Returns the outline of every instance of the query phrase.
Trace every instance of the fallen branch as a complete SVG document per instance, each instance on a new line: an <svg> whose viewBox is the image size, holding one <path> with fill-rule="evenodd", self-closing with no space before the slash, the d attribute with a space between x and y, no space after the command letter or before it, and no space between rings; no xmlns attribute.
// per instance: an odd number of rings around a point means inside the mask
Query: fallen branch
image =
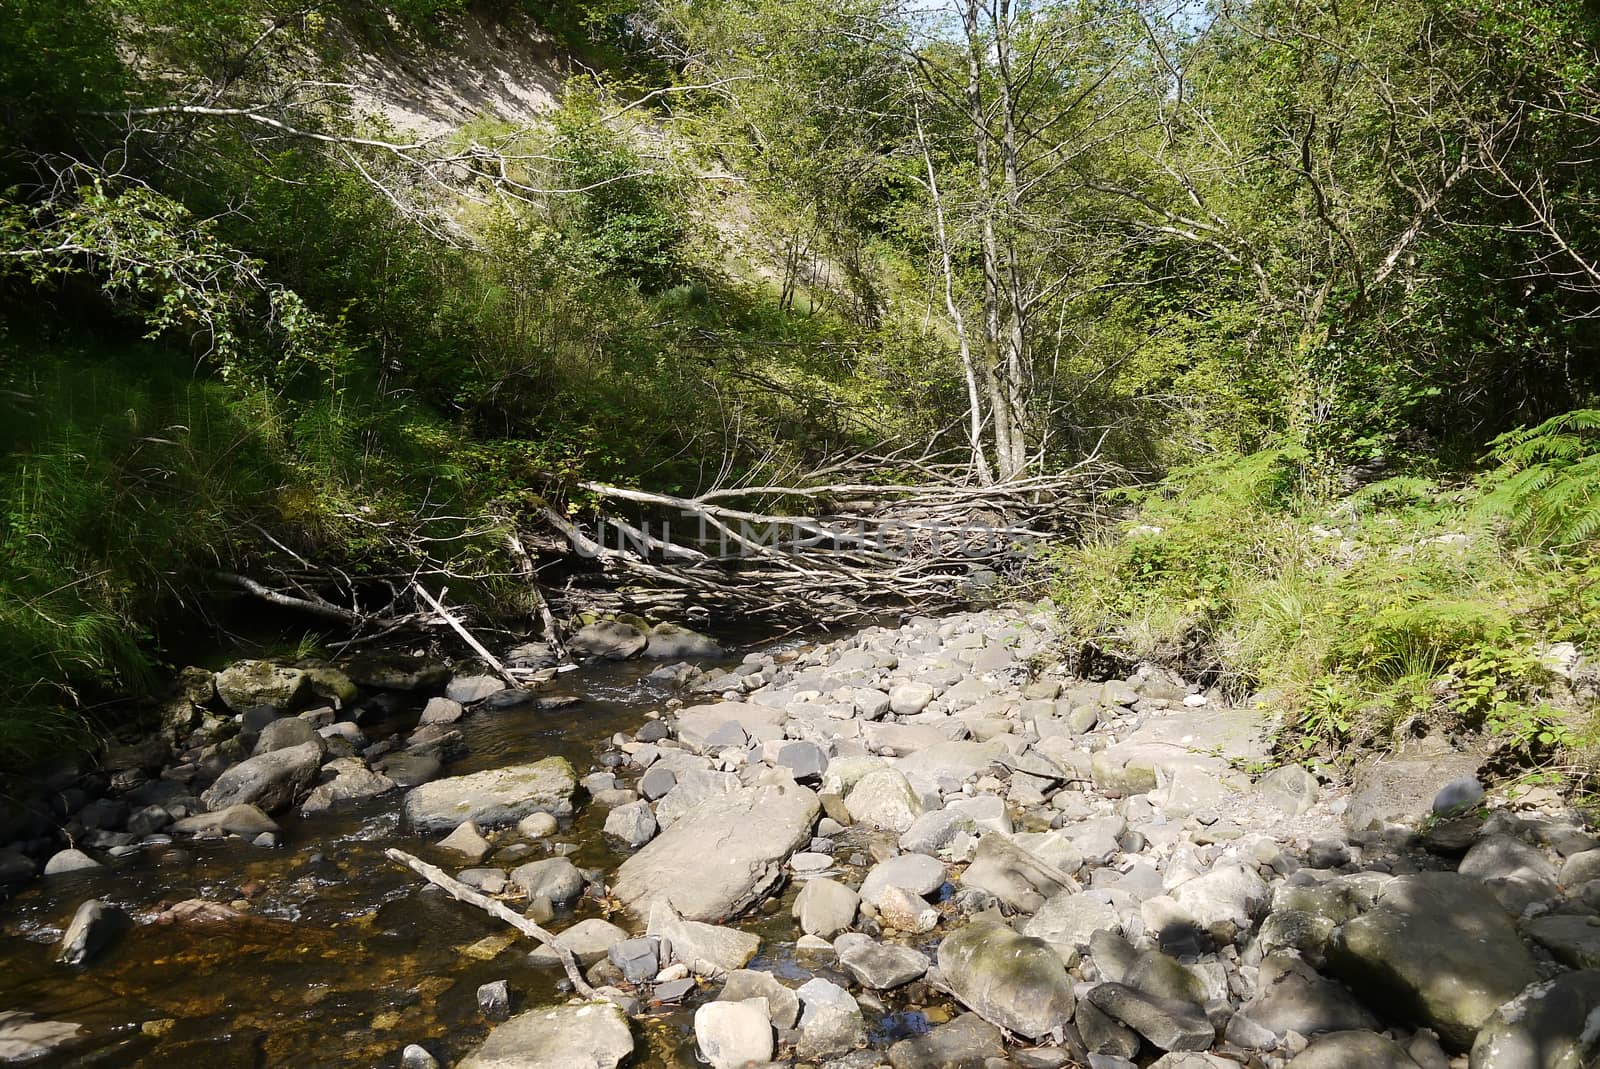
<svg viewBox="0 0 1600 1069"><path fill-rule="evenodd" d="M445 608L441 600L435 597L419 582L413 582L413 588L417 593L479 656L498 676L514 689L521 689L522 683L497 658L472 635L458 619Z"/></svg>
<svg viewBox="0 0 1600 1069"><path fill-rule="evenodd" d="M459 901L474 905L552 950L560 960L568 978L580 995L590 999L603 999L584 978L574 954L553 935L539 925L511 909L503 903L487 896L450 877L439 868L396 848L389 848L384 852L387 858L405 866Z"/></svg>

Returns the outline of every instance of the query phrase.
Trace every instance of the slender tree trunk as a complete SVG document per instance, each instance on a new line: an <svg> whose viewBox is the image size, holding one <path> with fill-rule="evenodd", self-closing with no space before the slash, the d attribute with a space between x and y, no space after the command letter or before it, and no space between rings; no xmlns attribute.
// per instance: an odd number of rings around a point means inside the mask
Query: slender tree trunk
<svg viewBox="0 0 1600 1069"><path fill-rule="evenodd" d="M963 7L963 24L968 46L968 74L966 100L974 143L974 156L982 241L984 333L984 352L981 366L985 387L989 394L998 474L1003 482L1016 475L1009 394L1005 386L1005 368L1002 361L999 254L994 222L988 122L984 112L982 95L983 51L978 0L966 0Z"/></svg>
<svg viewBox="0 0 1600 1069"><path fill-rule="evenodd" d="M954 296L954 273L948 238L945 214L933 159L924 133L914 82L911 87L911 98L916 131L927 172L928 187L935 218L936 235L940 253L945 305L957 337L968 401L968 433L973 467L983 485L993 484L994 477L985 453L982 431L984 419L972 354L963 314Z"/></svg>
<svg viewBox="0 0 1600 1069"><path fill-rule="evenodd" d="M1026 348L1025 310L1027 306L1015 243L1021 214L1021 200L1014 92L1012 82L1010 19L1010 0L998 0L993 16L999 102L1002 124L1001 148L1003 192L1007 222L1002 264L1007 290L1005 331L1003 335L1005 396L1010 430L1009 474L1014 477L1022 473L1027 464L1027 410L1028 362Z"/></svg>

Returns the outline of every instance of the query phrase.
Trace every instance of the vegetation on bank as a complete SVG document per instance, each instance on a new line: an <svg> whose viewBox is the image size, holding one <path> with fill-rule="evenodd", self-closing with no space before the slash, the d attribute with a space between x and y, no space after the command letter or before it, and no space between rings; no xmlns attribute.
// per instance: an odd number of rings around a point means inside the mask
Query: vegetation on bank
<svg viewBox="0 0 1600 1069"><path fill-rule="evenodd" d="M1542 666L1551 643L1592 644L1600 608L1591 586L1600 356L1600 176L1592 146L1600 108L1600 20L1583 0L1405 0L1152 6L1086 0L1018 5L955 0L938 12L892 0L311 1L11 0L0 23L0 502L0 764L58 744L105 704L160 683L172 633L219 617L237 573L348 602L380 603L421 573L492 617L527 611L502 534L554 507L582 509L584 478L675 492L780 480L875 446L912 458L873 477L912 482L925 462L981 480L1062 471L1091 455L1122 470L1138 515L1126 531L1059 554L1052 575L1078 628L1213 675L1234 692L1277 691L1317 749L1397 738L1420 720L1451 730L1486 727L1535 760L1576 746L1585 729L1542 703L1572 704ZM437 139L417 138L361 103L362 79L445 56L465 65L487 38L556 52L557 106L540 117L487 111Z"/></svg>
<svg viewBox="0 0 1600 1069"><path fill-rule="evenodd" d="M1588 783L1600 741L1593 649L1600 638L1600 563L1594 559L1596 512L1600 504L1600 413L1581 409L1495 440L1479 477L1392 475L1349 491L1324 475L1305 451L1291 446L1220 457L1174 472L1158 486L1131 493L1127 520L1049 560L1050 581L1072 634L1115 656L1174 664L1237 700L1254 700L1282 714L1279 741L1285 759L1328 760L1435 732L1455 737L1484 733L1502 771ZM1580 650L1591 663L1573 664Z"/></svg>

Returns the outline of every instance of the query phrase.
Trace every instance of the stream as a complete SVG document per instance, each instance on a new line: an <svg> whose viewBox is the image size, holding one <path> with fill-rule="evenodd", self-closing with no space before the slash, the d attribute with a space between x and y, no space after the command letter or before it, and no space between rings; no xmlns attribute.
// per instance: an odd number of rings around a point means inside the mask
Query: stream
<svg viewBox="0 0 1600 1069"><path fill-rule="evenodd" d="M476 1003L479 984L508 980L515 1011L557 999L560 969L531 966L525 956L533 945L479 911L433 891L382 855L393 845L456 871L463 862L401 827L402 792L394 791L313 816L280 815L284 842L274 850L255 847L239 839L190 840L149 848L98 870L33 880L0 906L0 1007L83 1024L88 1037L65 1054L32 1065L261 1067L396 1065L406 1044L419 1043L447 1065L480 1043L491 1027ZM470 715L459 723L468 752L445 767L456 775L560 754L582 773L594 767L614 732L631 732L672 694L668 686L645 679L654 662L595 663L557 678L543 693L575 695L583 702L551 713L528 708ZM58 941L77 904L96 896L142 922L83 969L54 962ZM694 1065L691 1005L668 1008L641 1021L640 1065ZM793 887L777 905L745 925L763 935L763 954L752 966L791 976L810 975L793 960L794 927L788 916ZM625 856L600 835L606 810L587 804L553 841L577 845L573 863L610 874ZM193 898L247 905L244 921L228 924L145 923L167 905ZM389 723L363 725L374 737L413 726L424 699ZM600 914L599 904L586 898L549 927ZM920 1026L915 1016L893 1015L878 1027L894 1032Z"/></svg>

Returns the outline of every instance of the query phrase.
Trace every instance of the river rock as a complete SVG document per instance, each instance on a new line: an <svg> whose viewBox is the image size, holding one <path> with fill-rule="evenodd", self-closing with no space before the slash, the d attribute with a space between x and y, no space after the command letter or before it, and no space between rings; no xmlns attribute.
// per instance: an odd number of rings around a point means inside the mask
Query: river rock
<svg viewBox="0 0 1600 1069"><path fill-rule="evenodd" d="M0 1064L21 1064L41 1059L75 1042L82 1034L82 1026L74 1023L42 1019L28 1013L16 1011L0 1011Z"/></svg>
<svg viewBox="0 0 1600 1069"><path fill-rule="evenodd" d="M275 720L261 729L251 753L255 756L307 743L315 744L325 753L326 744L311 723L297 717L288 717Z"/></svg>
<svg viewBox="0 0 1600 1069"><path fill-rule="evenodd" d="M207 808L215 811L242 804L254 805L269 814L288 808L312 786L321 765L323 752L319 743L307 742L250 758L226 770L201 797Z"/></svg>
<svg viewBox="0 0 1600 1069"><path fill-rule="evenodd" d="M806 882L796 897L792 912L797 919L803 932L830 940L840 932L847 930L854 922L860 899L856 891L833 879L815 878Z"/></svg>
<svg viewBox="0 0 1600 1069"><path fill-rule="evenodd" d="M572 952L582 966L587 967L607 957L613 947L628 940L628 933L616 925L599 918L589 918L577 922L556 936L556 942ZM529 954L530 963L540 966L560 965L560 959L555 949L540 945Z"/></svg>
<svg viewBox="0 0 1600 1069"><path fill-rule="evenodd" d="M1319 785L1315 776L1298 764L1287 764L1263 776L1256 784L1256 791L1267 802L1290 817L1298 816L1310 810L1317 802L1319 795Z"/></svg>
<svg viewBox="0 0 1600 1069"><path fill-rule="evenodd" d="M507 684L498 677L480 674L455 675L446 686L446 698L463 706L482 701L507 689Z"/></svg>
<svg viewBox="0 0 1600 1069"><path fill-rule="evenodd" d="M793 1028L798 1021L800 1010L799 998L795 991L785 986L769 973L746 969L737 969L729 973L722 991L718 996L719 1000L736 1001L757 998L765 999L772 1024L781 1029Z"/></svg>
<svg viewBox="0 0 1600 1069"><path fill-rule="evenodd" d="M31 878L37 870L35 864L31 858L17 850L0 848L0 887L8 884L22 882Z"/></svg>
<svg viewBox="0 0 1600 1069"><path fill-rule="evenodd" d="M441 763L437 757L422 753L401 752L387 754L379 759L379 767L399 788L406 789L422 785L436 778L441 770Z"/></svg>
<svg viewBox="0 0 1600 1069"><path fill-rule="evenodd" d="M568 650L580 656L610 660L624 660L636 656L645 651L649 640L645 632L630 623L614 620L604 620L584 626L568 641Z"/></svg>
<svg viewBox="0 0 1600 1069"><path fill-rule="evenodd" d="M938 951L938 966L945 983L962 1003L995 1025L1027 1037L1041 1037L1071 1020L1074 1007L1073 985L1058 956L1044 941L1019 935L1008 927L990 921L975 921L941 941Z"/></svg>
<svg viewBox="0 0 1600 1069"><path fill-rule="evenodd" d="M1265 914L1271 902L1271 890L1254 868L1235 862L1216 865L1210 872L1180 884L1171 893L1171 898L1220 944L1229 944L1251 932L1257 920Z"/></svg>
<svg viewBox="0 0 1600 1069"><path fill-rule="evenodd" d="M976 836L980 830L977 821L970 812L952 806L944 809L928 812L917 818L899 840L900 849L909 853L934 854L946 848L962 834Z"/></svg>
<svg viewBox="0 0 1600 1069"><path fill-rule="evenodd" d="M430 689L446 681L450 674L448 667L425 657L402 654L391 654L359 659L346 666L347 676L357 684L383 690L407 692Z"/></svg>
<svg viewBox="0 0 1600 1069"><path fill-rule="evenodd" d="M695 1011L694 1028L696 1042L703 1057L715 1069L739 1069L771 1061L774 1050L773 1031L765 998L753 998L741 1001L717 1001L704 1004Z"/></svg>
<svg viewBox="0 0 1600 1069"><path fill-rule="evenodd" d="M1344 989L1323 977L1298 958L1287 954L1275 954L1265 959L1260 966L1255 997L1239 1010L1239 1014L1281 1038L1291 1031L1307 1036L1330 1032L1378 1029L1378 1021Z"/></svg>
<svg viewBox="0 0 1600 1069"><path fill-rule="evenodd" d="M880 903L883 891L891 887L898 887L918 896L930 895L939 890L947 880L946 866L938 859L922 854L902 854L880 862L870 870L861 885L860 894L863 901L876 908Z"/></svg>
<svg viewBox="0 0 1600 1069"><path fill-rule="evenodd" d="M790 781L764 784L704 799L618 868L611 892L637 916L648 917L655 902L667 903L690 920L719 921L745 910L778 886L784 876L784 863L794 851L809 843L821 806L815 793Z"/></svg>
<svg viewBox="0 0 1600 1069"><path fill-rule="evenodd" d="M889 1060L894 1069L984 1069L987 1059L1002 1059L1005 1053L1000 1031L974 1013L963 1013L950 1022L935 1027L925 1034L901 1040L889 1049Z"/></svg>
<svg viewBox="0 0 1600 1069"><path fill-rule="evenodd" d="M861 777L845 797L845 805L853 822L896 833L905 833L923 812L923 803L902 773L892 768L878 768Z"/></svg>
<svg viewBox="0 0 1600 1069"><path fill-rule="evenodd" d="M337 758L324 766L323 773L334 772L334 778L315 786L301 805L302 813L309 814L324 811L339 802L375 797L395 788L395 782L387 776L372 771L358 758Z"/></svg>
<svg viewBox="0 0 1600 1069"><path fill-rule="evenodd" d="M691 971L701 975L719 975L744 967L760 948L760 936L736 929L683 918L662 900L652 905L646 933L666 942L671 959L689 967Z"/></svg>
<svg viewBox="0 0 1600 1069"><path fill-rule="evenodd" d="M879 892L876 908L879 920L884 927L915 934L930 932L939 924L939 913L925 899L900 886L890 886Z"/></svg>
<svg viewBox="0 0 1600 1069"><path fill-rule="evenodd" d="M83 965L131 927L133 922L122 910L107 906L98 899L89 899L78 907L62 938L57 960L67 965Z"/></svg>
<svg viewBox="0 0 1600 1069"><path fill-rule="evenodd" d="M660 623L650 629L643 655L652 659L677 661L720 657L724 652L720 643L710 637L681 626L669 623Z"/></svg>
<svg viewBox="0 0 1600 1069"><path fill-rule="evenodd" d="M867 1042L865 1022L856 1000L844 989L826 979L814 978L798 989L797 994L803 1007L799 1027L801 1034L796 1053L804 1060L821 1060L853 1050Z"/></svg>
<svg viewBox="0 0 1600 1069"><path fill-rule="evenodd" d="M303 671L258 660L245 660L237 663L215 674L216 693L232 712L241 713L250 708L266 705L278 710L290 710L308 690L308 679Z"/></svg>
<svg viewBox="0 0 1600 1069"><path fill-rule="evenodd" d="M1556 869L1552 863L1536 848L1511 835L1495 834L1479 840L1463 857L1458 867L1458 873L1482 881L1508 911L1519 915L1528 905L1549 900L1557 893Z"/></svg>
<svg viewBox="0 0 1600 1069"><path fill-rule="evenodd" d="M1288 1062L1288 1069L1401 1069L1418 1069L1417 1063L1398 1045L1381 1035L1365 1031L1346 1031L1326 1035L1317 1039L1304 1051Z"/></svg>
<svg viewBox="0 0 1600 1069"><path fill-rule="evenodd" d="M253 838L262 834L277 834L281 830L278 824L257 806L250 804L237 804L218 811L204 813L185 818L174 823L171 829L176 833L196 835L232 834L245 838Z"/></svg>
<svg viewBox="0 0 1600 1069"><path fill-rule="evenodd" d="M528 863L513 869L510 874L511 881L517 885L529 899L545 897L557 905L563 905L577 899L582 892L585 884L584 876L567 858L555 857Z"/></svg>
<svg viewBox="0 0 1600 1069"><path fill-rule="evenodd" d="M1092 934L1099 929L1120 933L1122 928L1118 912L1103 896L1104 892L1081 893L1068 891L1053 896L1022 928L1023 934L1044 940L1052 946L1067 964L1075 964L1082 951L1088 948Z"/></svg>
<svg viewBox="0 0 1600 1069"><path fill-rule="evenodd" d="M1524 924L1523 929L1530 937L1548 949L1555 958L1571 967L1579 969L1600 969L1600 918L1582 915L1554 914L1531 919Z"/></svg>
<svg viewBox="0 0 1600 1069"><path fill-rule="evenodd" d="M419 725L434 724L446 725L455 723L463 718L464 710L461 703L446 697L433 697L427 702L419 719Z"/></svg>
<svg viewBox="0 0 1600 1069"><path fill-rule="evenodd" d="M55 853L46 862L42 872L46 877L101 868L102 864L80 850L70 848Z"/></svg>
<svg viewBox="0 0 1600 1069"><path fill-rule="evenodd" d="M1127 1026L1162 1051L1203 1051L1212 1046L1216 1037L1215 1030L1202 1007L1186 1000L1149 994L1122 983L1108 982L1097 985L1088 992L1088 999L1104 1013Z"/></svg>
<svg viewBox="0 0 1600 1069"><path fill-rule="evenodd" d="M835 944L839 963L864 987L875 990L890 990L919 979L926 973L931 964L927 956L912 948L895 944L879 943L866 936L852 933L839 939Z"/></svg>
<svg viewBox="0 0 1600 1069"><path fill-rule="evenodd" d="M1496 1010L1480 1030L1470 1054L1470 1069L1581 1069L1595 1064L1600 1057L1600 988L1600 971L1588 970L1563 974L1551 980L1535 984Z"/></svg>
<svg viewBox="0 0 1600 1069"><path fill-rule="evenodd" d="M648 802L640 800L627 803L614 809L608 814L603 832L633 848L641 847L656 835L659 826Z"/></svg>
<svg viewBox="0 0 1600 1069"><path fill-rule="evenodd" d="M548 1006L525 1012L494 1028L485 1042L458 1064L457 1069L613 1069L632 1054L634 1045L626 1017L620 1008L610 1002L591 1002L574 1005Z"/></svg>
<svg viewBox="0 0 1600 1069"><path fill-rule="evenodd" d="M1496 1009L1538 979L1534 962L1505 911L1476 880L1450 873L1426 873L1395 878L1384 885L1374 908L1342 925L1328 949L1328 965L1333 974L1394 1014L1434 1028L1448 1048L1460 1051L1470 1048L1478 1030Z"/></svg>
<svg viewBox="0 0 1600 1069"><path fill-rule="evenodd" d="M922 712L934 697L933 687L924 683L905 683L893 687L889 693L889 710L898 716L913 716Z"/></svg>
<svg viewBox="0 0 1600 1069"><path fill-rule="evenodd" d="M470 862L476 864L489 854L493 848L491 843L484 837L475 823L468 821L463 823L437 844L439 848L451 851L464 857Z"/></svg>
<svg viewBox="0 0 1600 1069"><path fill-rule="evenodd" d="M1350 831L1364 831L1387 824L1415 825L1432 812L1442 784L1475 777L1479 761L1471 756L1452 753L1410 755L1360 763L1354 773L1345 818Z"/></svg>
<svg viewBox="0 0 1600 1069"><path fill-rule="evenodd" d="M540 761L437 780L415 787L406 797L404 811L411 828L423 833L449 831L468 819L484 828L514 823L535 812L569 814L578 780L570 764L562 757L549 757Z"/></svg>

